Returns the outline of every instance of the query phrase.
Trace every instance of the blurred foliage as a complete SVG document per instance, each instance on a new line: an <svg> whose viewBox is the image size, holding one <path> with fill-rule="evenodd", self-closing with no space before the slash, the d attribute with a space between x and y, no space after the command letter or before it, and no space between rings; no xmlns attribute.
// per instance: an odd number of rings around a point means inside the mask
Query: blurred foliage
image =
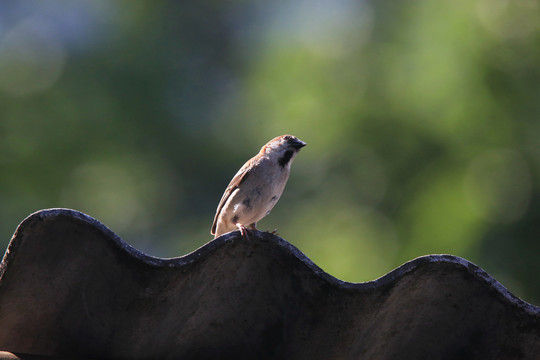
<svg viewBox="0 0 540 360"><path fill-rule="evenodd" d="M175 257L191 251L210 240L210 225L223 190L238 168L268 140L284 133L294 134L309 144L296 159L288 186L277 207L258 225L262 229L275 229L332 275L347 281L367 281L380 276L409 259L429 253L450 253L476 262L519 296L540 305L539 261L540 179L540 4L532 0L425 1L285 0L271 1L190 2L98 1L23 1L0 3L0 235L5 247L18 223L33 211L53 207L75 208L98 219L136 247L154 256Z"/></svg>

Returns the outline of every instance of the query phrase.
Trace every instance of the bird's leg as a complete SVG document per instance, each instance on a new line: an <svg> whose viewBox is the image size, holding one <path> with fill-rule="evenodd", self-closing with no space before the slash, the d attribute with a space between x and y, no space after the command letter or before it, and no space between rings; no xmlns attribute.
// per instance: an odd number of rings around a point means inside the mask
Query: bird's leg
<svg viewBox="0 0 540 360"><path fill-rule="evenodd" d="M249 241L250 239L248 232L248 229L246 227L239 223L234 224L237 226L241 233L242 237Z"/></svg>

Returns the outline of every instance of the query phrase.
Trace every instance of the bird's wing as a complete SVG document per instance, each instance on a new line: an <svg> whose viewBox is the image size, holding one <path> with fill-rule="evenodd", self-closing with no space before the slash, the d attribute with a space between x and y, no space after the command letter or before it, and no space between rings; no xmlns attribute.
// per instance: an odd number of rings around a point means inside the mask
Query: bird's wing
<svg viewBox="0 0 540 360"><path fill-rule="evenodd" d="M243 165L233 178L227 187L218 205L214 219L211 230L211 234L214 235L216 231L217 224L220 213L223 207L234 190L247 178L252 167L253 159L251 159Z"/></svg>

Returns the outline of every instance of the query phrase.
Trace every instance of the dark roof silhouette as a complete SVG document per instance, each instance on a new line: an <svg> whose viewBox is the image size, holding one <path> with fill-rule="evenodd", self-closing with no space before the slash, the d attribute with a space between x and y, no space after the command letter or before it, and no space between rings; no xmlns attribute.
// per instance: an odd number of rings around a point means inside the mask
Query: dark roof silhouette
<svg viewBox="0 0 540 360"><path fill-rule="evenodd" d="M364 283L343 282L327 274L287 241L265 232L254 232L249 241L240 237L238 232L229 233L208 243L190 254L178 258L164 259L148 256L128 245L101 223L79 212L65 209L37 211L21 223L11 241L0 268L0 349L16 355L4 354L5 358L28 358L27 354L64 358L185 359L535 359L540 358L540 309L517 298L480 268L463 259L448 255L432 255L414 259L379 279Z"/></svg>

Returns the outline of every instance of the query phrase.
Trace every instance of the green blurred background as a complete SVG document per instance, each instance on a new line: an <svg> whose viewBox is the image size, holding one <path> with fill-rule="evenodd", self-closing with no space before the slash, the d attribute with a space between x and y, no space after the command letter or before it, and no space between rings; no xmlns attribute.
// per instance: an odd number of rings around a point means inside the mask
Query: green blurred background
<svg viewBox="0 0 540 360"><path fill-rule="evenodd" d="M177 257L192 251L212 239L209 233L216 206L227 184L239 167L269 139L290 132L309 144L295 160L288 185L277 207L258 225L262 229L275 229L329 273L343 280L358 282L375 279L412 258L431 253L450 253L475 262L523 299L540 305L540 225L540 3L534 0L382 1L340 0L308 1L85 1L5 1L0 3L0 236L4 249L17 225L29 214L42 208L67 207L82 211L104 223L134 247L154 256Z"/></svg>

